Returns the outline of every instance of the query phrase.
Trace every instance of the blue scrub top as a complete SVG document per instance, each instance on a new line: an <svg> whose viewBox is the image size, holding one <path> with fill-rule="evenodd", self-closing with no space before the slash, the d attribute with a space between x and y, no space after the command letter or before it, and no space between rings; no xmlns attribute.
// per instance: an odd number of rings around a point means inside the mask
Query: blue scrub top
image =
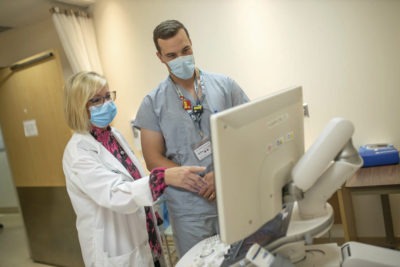
<svg viewBox="0 0 400 267"><path fill-rule="evenodd" d="M198 160L193 150L192 146L202 141L204 137L210 137L210 116L214 113L249 101L248 97L234 80L224 75L208 73L203 71L201 73L201 79L203 83L202 91L204 98L202 103L203 107L203 111L200 122L201 131L204 133L203 138L199 133L199 125L191 119L187 111L183 109L181 100L178 95L175 85L172 80L168 77L155 89L148 94L144 99L138 111L137 116L134 122L134 126L138 128L144 128L162 133L165 140L166 150L166 157L173 161L179 165L188 165L212 166L212 154L201 160ZM217 214L216 205L215 201L211 202L196 194L188 191L172 187L168 187L165 192L165 196L170 214L174 217L189 217L193 220L205 216ZM185 90L181 89L183 96L195 104L195 99Z"/></svg>

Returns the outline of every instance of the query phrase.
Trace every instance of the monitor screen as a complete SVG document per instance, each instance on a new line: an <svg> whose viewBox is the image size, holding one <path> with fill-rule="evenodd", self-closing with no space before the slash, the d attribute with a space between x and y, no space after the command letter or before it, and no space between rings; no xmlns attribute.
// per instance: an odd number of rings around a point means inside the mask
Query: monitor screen
<svg viewBox="0 0 400 267"><path fill-rule="evenodd" d="M282 209L282 189L291 179L290 175L293 167L298 160L304 153L303 101L301 86L278 91L274 93L213 115L210 120L218 212L219 216L220 236L223 242L230 244L243 239L257 230L267 222L275 217Z"/></svg>

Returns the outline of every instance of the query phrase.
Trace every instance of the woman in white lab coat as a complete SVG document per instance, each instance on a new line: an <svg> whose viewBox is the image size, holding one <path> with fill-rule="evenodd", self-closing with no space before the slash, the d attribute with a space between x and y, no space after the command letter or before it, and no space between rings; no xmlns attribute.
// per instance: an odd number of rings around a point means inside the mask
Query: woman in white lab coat
<svg viewBox="0 0 400 267"><path fill-rule="evenodd" d="M83 258L86 266L106 267L111 266L141 267L159 265L158 258L161 254L161 248L158 237L156 223L152 209L148 207L161 195L167 186L173 186L194 192L198 191L203 185L202 178L197 174L204 171L203 167L191 166L171 168L156 168L146 177L143 169L127 143L118 131L109 125L116 115L115 92L110 92L106 79L102 76L93 72L80 72L69 79L66 83L64 90L64 109L68 125L74 132L64 151L63 160L63 168L66 179L67 190L77 217L76 225L78 232Z"/></svg>

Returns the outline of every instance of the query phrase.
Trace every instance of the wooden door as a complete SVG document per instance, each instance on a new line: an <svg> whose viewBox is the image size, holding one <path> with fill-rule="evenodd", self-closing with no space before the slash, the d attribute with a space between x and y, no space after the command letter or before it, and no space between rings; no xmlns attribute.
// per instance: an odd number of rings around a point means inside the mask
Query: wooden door
<svg viewBox="0 0 400 267"><path fill-rule="evenodd" d="M71 134L64 120L62 105L62 91L63 81L60 63L57 55L53 50L53 56L47 59L13 71L7 68L0 71L0 123L2 127L4 140L7 148L7 152L14 181L17 187L26 186L60 186L65 185L65 179L62 170L61 161L64 148ZM35 55L32 60L39 57L42 55ZM35 131L37 128L37 136Z"/></svg>
<svg viewBox="0 0 400 267"><path fill-rule="evenodd" d="M65 179L62 168L62 161L63 151L71 133L65 121L63 114L63 80L60 61L58 55L54 50L25 60L14 70L4 68L0 70L0 122L11 171L17 191L21 210L28 239L31 258L35 261L46 263L57 266L76 267L84 266L75 225L76 218L65 187ZM43 55L52 55L43 60Z"/></svg>

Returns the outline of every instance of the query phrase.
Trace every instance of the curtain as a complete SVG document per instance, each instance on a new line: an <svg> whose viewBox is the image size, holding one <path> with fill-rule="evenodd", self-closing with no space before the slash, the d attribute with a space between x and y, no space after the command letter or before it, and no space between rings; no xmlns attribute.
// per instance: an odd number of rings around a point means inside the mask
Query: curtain
<svg viewBox="0 0 400 267"><path fill-rule="evenodd" d="M101 63L98 54L95 32L92 19L88 15L88 14L82 11L66 10L61 10L57 7L53 7L50 11L52 12L52 19L66 55L69 62L72 68L73 73L76 73L80 71L94 71L103 74Z"/></svg>

